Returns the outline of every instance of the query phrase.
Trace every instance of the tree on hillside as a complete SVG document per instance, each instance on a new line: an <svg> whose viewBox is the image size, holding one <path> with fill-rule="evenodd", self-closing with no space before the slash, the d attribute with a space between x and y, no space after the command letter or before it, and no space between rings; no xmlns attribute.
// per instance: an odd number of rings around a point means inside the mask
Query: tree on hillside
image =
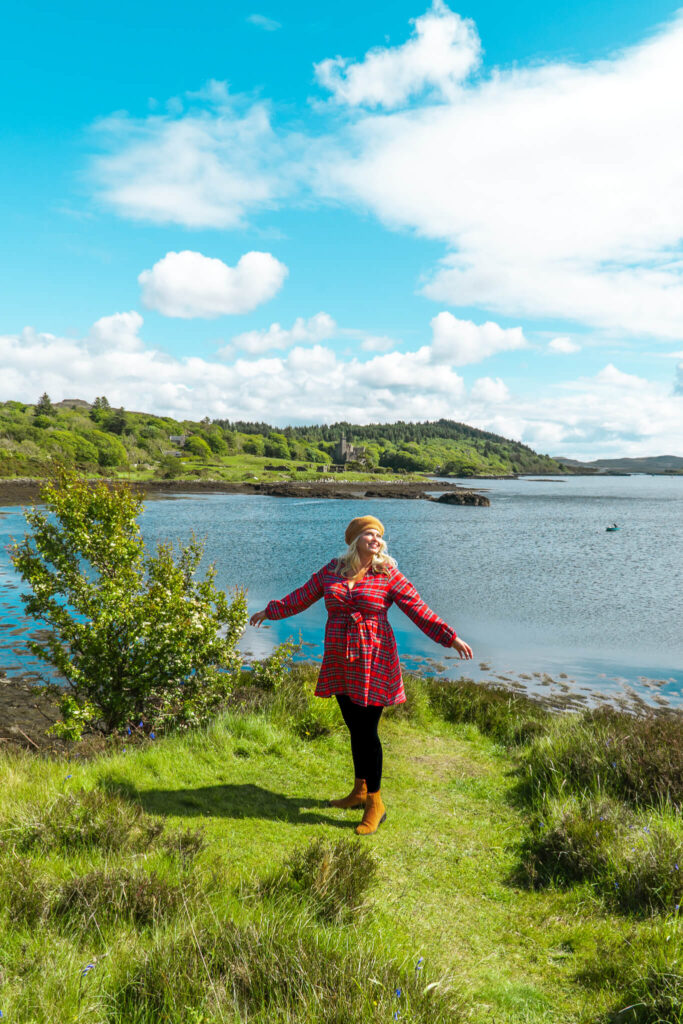
<svg viewBox="0 0 683 1024"><path fill-rule="evenodd" d="M123 406L107 415L103 425L107 432L120 436L124 431L126 427L126 415Z"/></svg>
<svg viewBox="0 0 683 1024"><path fill-rule="evenodd" d="M105 396L98 396L95 399L89 413L90 417L94 422L99 423L110 413L111 409L110 403Z"/></svg>
<svg viewBox="0 0 683 1024"><path fill-rule="evenodd" d="M227 454L228 450L228 445L222 433L217 428L208 432L206 439L211 450L214 454L221 455Z"/></svg>
<svg viewBox="0 0 683 1024"><path fill-rule="evenodd" d="M290 456L290 449L286 439L282 433L271 432L265 442L264 448L266 457L288 459Z"/></svg>
<svg viewBox="0 0 683 1024"><path fill-rule="evenodd" d="M34 412L34 416L51 416L56 414L56 411L47 392L44 392L35 406Z"/></svg>
<svg viewBox="0 0 683 1024"><path fill-rule="evenodd" d="M186 725L203 721L231 691L238 677L241 662L236 646L247 619L245 594L237 590L231 603L215 586L215 568L211 566L203 580L194 578L203 554L203 545L194 538L176 551L170 543L160 544L152 556L145 551L138 521L143 498L125 485L94 484L63 470L54 482L47 483L40 494L45 509L30 509L25 515L32 531L12 549L13 564L31 590L22 598L28 614L50 628L46 638L28 645L37 657L55 666L68 682L70 699L62 702L66 730L89 718L115 730L142 718L157 727L167 724Z"/></svg>
<svg viewBox="0 0 683 1024"><path fill-rule="evenodd" d="M188 438L184 446L184 452L200 457L206 461L211 457L211 449L204 439L196 435Z"/></svg>

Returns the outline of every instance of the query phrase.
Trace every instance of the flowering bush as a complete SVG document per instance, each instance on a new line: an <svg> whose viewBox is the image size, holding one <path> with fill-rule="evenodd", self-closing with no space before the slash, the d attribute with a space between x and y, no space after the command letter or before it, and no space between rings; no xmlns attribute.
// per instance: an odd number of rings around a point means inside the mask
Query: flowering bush
<svg viewBox="0 0 683 1024"><path fill-rule="evenodd" d="M194 578L203 554L203 544L194 537L176 551L171 543L160 544L153 556L146 554L138 522L143 498L128 486L91 483L69 471L62 471L41 490L45 510L33 508L25 514L32 532L12 548L12 562L31 590L23 599L27 613L50 628L46 639L28 644L35 655L59 669L80 709L92 704L94 718L110 731L142 717L158 726L199 724L230 694L242 664L236 646L247 620L245 593L237 589L231 601L214 586L215 568L210 566L203 580Z"/></svg>

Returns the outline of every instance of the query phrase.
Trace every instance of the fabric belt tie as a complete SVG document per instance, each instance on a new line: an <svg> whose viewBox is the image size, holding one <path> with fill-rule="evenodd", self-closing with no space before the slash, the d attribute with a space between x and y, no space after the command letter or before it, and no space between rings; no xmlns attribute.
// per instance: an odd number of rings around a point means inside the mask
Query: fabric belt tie
<svg viewBox="0 0 683 1024"><path fill-rule="evenodd" d="M358 660L360 656L361 646L364 641L366 646L378 645L378 616L363 616L358 610L339 617L347 622L346 645L346 659L350 661Z"/></svg>

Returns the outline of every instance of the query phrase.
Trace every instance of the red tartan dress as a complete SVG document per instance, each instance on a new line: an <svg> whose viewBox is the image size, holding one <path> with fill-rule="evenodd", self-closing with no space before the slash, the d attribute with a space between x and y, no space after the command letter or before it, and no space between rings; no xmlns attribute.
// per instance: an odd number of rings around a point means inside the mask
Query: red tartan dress
<svg viewBox="0 0 683 1024"><path fill-rule="evenodd" d="M266 609L267 619L277 620L298 614L324 596L328 617L325 632L324 656L315 692L320 698L346 693L358 705L390 705L406 702L395 636L387 618L388 609L393 602L432 640L446 647L451 646L457 633L434 613L420 597L414 586L396 569L391 568L388 576L371 570L350 589L347 581L336 572L336 560L332 560L317 572L301 587L282 599L269 602Z"/></svg>

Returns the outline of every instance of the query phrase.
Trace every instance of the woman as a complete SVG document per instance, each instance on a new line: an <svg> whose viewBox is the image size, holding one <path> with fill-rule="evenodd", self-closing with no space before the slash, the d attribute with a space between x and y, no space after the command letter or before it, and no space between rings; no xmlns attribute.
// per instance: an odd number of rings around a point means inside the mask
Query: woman
<svg viewBox="0 0 683 1024"><path fill-rule="evenodd" d="M346 809L364 807L364 816L356 831L360 835L372 834L387 817L381 797L382 748L377 731L383 707L406 702L395 638L387 619L387 610L393 602L434 641L457 650L461 658L472 659L472 649L422 601L414 586L400 573L383 540L384 526L374 515L352 519L344 533L348 551L339 559L334 559L313 575L306 584L281 600L271 601L266 608L250 617L250 625L259 626L264 619L278 620L299 613L324 596L328 613L323 660L315 692L320 697L335 696L350 734L356 784L346 798L330 801L330 805Z"/></svg>

